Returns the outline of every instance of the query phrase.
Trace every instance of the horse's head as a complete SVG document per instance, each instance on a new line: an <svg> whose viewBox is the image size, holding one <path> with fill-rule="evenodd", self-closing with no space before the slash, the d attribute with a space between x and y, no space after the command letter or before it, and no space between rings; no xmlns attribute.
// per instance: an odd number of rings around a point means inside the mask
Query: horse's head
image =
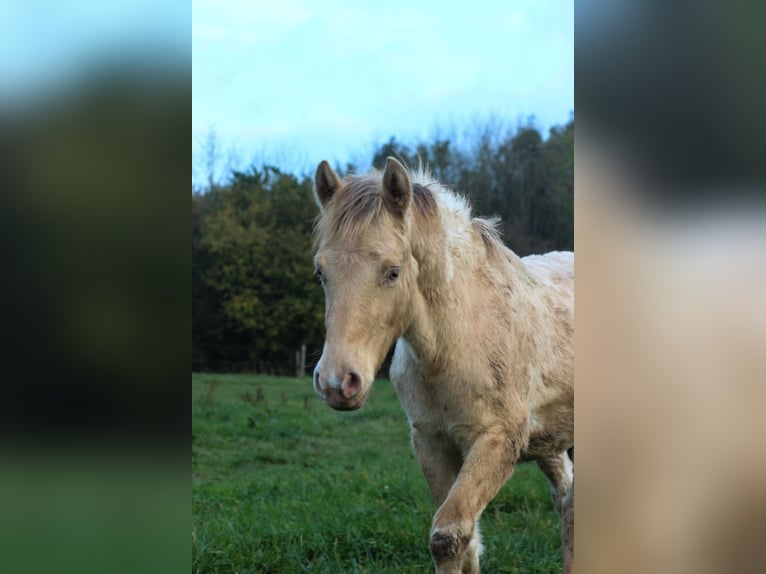
<svg viewBox="0 0 766 574"><path fill-rule="evenodd" d="M407 170L395 159L389 157L383 175L350 176L341 180L326 161L319 164L315 177L315 192L321 213L317 224L315 242L315 267L325 291L325 315L326 337L322 355L314 371L314 389L335 410L352 410L361 407L367 398L374 377L392 344L405 330L411 317L411 296L416 287L417 265L411 254L409 234L411 216L412 186Z"/></svg>

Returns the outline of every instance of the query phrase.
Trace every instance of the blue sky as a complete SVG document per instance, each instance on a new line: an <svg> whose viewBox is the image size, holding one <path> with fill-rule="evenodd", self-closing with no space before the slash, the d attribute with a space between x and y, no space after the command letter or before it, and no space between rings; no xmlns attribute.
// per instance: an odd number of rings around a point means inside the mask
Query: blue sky
<svg viewBox="0 0 766 574"><path fill-rule="evenodd" d="M463 128L475 119L495 115L515 124L517 120L533 114L541 129L566 122L574 106L574 62L573 0L556 2L544 0L482 2L406 1L366 2L339 0L193 0L192 26L193 74L193 152L199 155L200 143L214 129L221 151L241 166L262 159L306 170L322 159L342 162L369 157L375 145L393 135L404 142L433 135L436 129Z"/></svg>

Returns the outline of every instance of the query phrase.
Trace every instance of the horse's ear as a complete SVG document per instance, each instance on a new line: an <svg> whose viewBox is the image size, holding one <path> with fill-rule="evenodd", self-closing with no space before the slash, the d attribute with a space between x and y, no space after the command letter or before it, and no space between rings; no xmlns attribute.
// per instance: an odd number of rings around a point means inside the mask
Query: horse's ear
<svg viewBox="0 0 766 574"><path fill-rule="evenodd" d="M411 182L407 171L401 163L392 157L388 157L386 161L386 167L383 175L382 186L383 200L390 211L397 216L403 216L409 206L412 194Z"/></svg>
<svg viewBox="0 0 766 574"><path fill-rule="evenodd" d="M315 175L315 193L320 210L324 208L328 202L341 186L340 180L338 176L325 159L318 166Z"/></svg>

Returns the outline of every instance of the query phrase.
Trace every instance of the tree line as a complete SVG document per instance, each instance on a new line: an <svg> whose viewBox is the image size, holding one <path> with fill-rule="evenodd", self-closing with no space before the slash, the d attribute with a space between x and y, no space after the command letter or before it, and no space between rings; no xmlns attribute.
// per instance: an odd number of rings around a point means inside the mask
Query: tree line
<svg viewBox="0 0 766 574"><path fill-rule="evenodd" d="M310 368L320 354L324 333L322 289L313 274L311 240L313 225L318 211L312 194L312 174L297 175L266 165L242 171L232 170L225 183L218 184L211 179L204 189L192 189L192 371L248 371L294 374L296 349L307 344ZM466 144L453 137L438 138L409 145L392 138L375 149L370 165L380 170L388 156L396 156L413 167L425 162L440 182L449 184L468 197L476 214L501 216L504 242L519 255L555 250L573 250L574 117L565 124L550 129L546 137L530 122L508 130L488 123ZM335 166L340 175L357 170L355 165Z"/></svg>

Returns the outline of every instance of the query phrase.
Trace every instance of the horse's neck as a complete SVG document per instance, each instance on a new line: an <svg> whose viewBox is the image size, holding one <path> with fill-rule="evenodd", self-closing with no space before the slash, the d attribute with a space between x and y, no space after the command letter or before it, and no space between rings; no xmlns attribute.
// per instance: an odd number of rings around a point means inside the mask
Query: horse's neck
<svg viewBox="0 0 766 574"><path fill-rule="evenodd" d="M475 270L465 262L456 257L448 255L449 248L445 243L433 241L433 236L428 244L420 249L413 250L418 263L418 288L412 299L410 327L405 334L405 338L419 356L420 360L429 363L442 363L444 354L460 339L460 335L466 330L464 311L471 296L477 296L476 291L472 294L469 290Z"/></svg>
<svg viewBox="0 0 766 574"><path fill-rule="evenodd" d="M497 260L491 258L484 249L470 257L450 256L451 248L446 243L446 236L437 233L436 237L445 241L433 241L434 237L427 238L413 250L419 265L418 291L414 297L412 307L412 322L404 337L417 353L420 359L428 363L442 363L445 355L465 343L467 337L476 337L476 322L483 319L467 312L479 298L489 296L485 289L493 289L487 283L486 267L497 266L498 276L502 277L495 286L510 297L508 304L513 306L514 312L522 315L534 311L533 292L529 284L529 275L523 262L513 253L504 249Z"/></svg>

